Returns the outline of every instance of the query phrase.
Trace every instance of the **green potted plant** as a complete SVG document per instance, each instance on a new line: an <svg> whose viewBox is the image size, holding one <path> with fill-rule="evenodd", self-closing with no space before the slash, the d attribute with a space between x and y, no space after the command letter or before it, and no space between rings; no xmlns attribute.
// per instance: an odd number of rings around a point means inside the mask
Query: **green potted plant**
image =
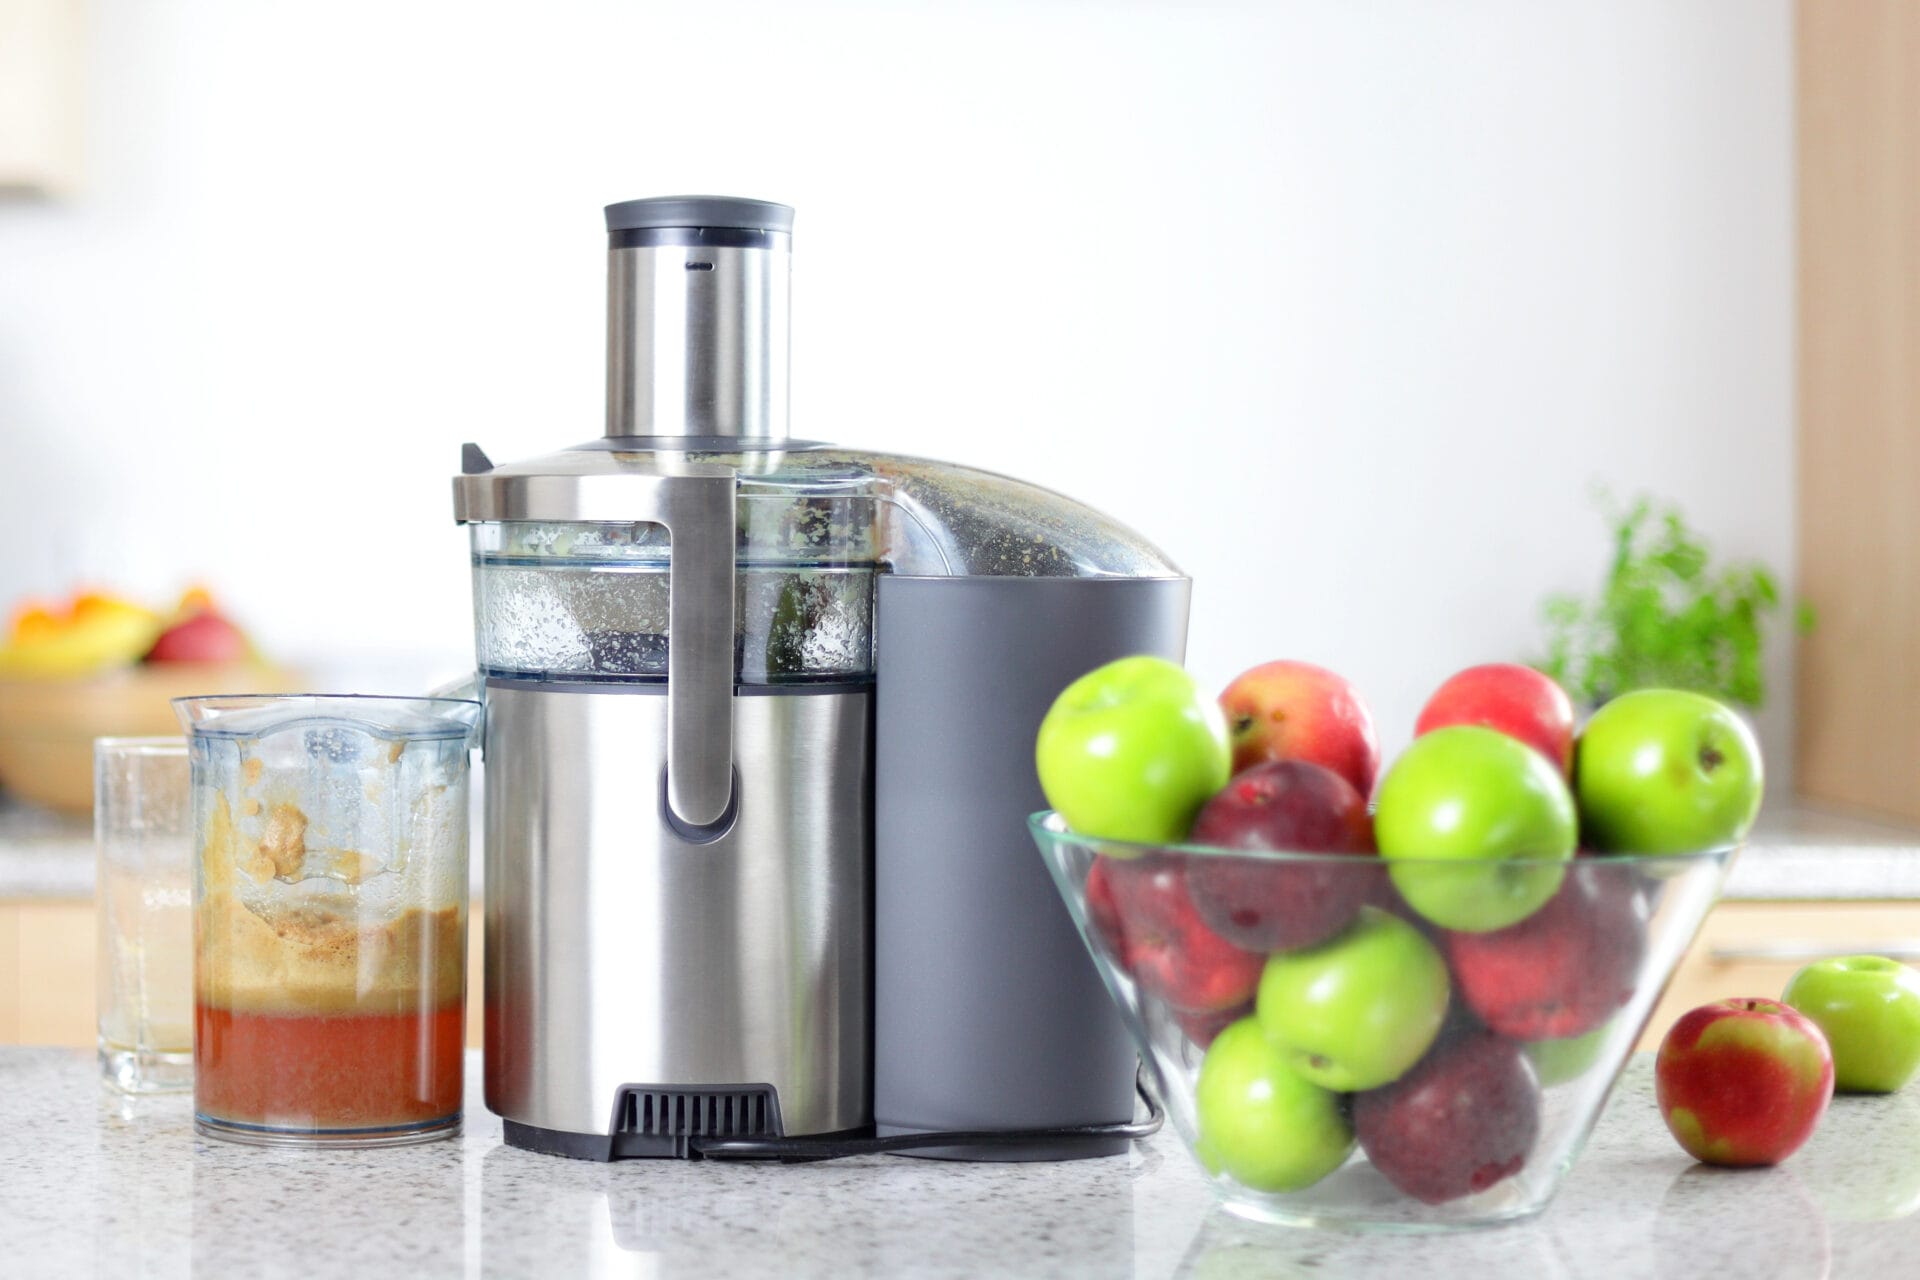
<svg viewBox="0 0 1920 1280"><path fill-rule="evenodd" d="M1658 508L1644 496L1611 513L1614 555L1598 595L1590 599L1566 594L1548 597L1542 608L1548 632L1547 655L1533 664L1562 684L1577 701L1595 707L1618 694L1642 687L1672 687L1702 692L1755 710L1764 704L1767 692L1763 663L1765 620L1781 606L1776 576L1759 563L1714 564L1704 539L1671 504ZM1796 613L1802 634L1813 627L1812 612L1803 606Z"/></svg>

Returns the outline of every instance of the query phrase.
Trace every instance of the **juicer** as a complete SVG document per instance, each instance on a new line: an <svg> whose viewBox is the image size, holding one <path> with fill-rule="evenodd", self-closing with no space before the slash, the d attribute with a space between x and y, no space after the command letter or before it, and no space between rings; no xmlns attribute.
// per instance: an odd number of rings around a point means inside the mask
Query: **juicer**
<svg viewBox="0 0 1920 1280"><path fill-rule="evenodd" d="M793 1153L871 1135L934 1157L1062 1159L1121 1151L1134 1103L1135 1054L1023 825L1042 805L1031 756L1036 727L1059 689L1091 667L1129 653L1183 657L1190 583L1152 544L1119 523L1054 493L982 470L790 438L788 416L791 208L732 197L664 197L609 206L607 421L602 439L503 466L467 444L453 502L471 537L477 665L485 701L485 1096L513 1146L590 1159Z"/></svg>

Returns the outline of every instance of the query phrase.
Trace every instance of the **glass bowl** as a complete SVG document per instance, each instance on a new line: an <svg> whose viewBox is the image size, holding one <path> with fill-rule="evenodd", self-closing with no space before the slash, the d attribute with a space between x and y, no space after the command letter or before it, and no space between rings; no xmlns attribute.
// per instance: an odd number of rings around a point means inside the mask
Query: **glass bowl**
<svg viewBox="0 0 1920 1280"><path fill-rule="evenodd" d="M1229 1211L1258 1221L1376 1231L1416 1231L1488 1225L1542 1211L1577 1157L1668 980L1715 899L1735 849L1662 856L1613 855L1472 862L1229 850L1192 845L1141 845L1077 836L1050 810L1029 818L1034 838L1145 1064L1151 1089ZM1484 912L1519 922L1468 932ZM1454 930L1431 923L1414 902L1448 919Z"/></svg>

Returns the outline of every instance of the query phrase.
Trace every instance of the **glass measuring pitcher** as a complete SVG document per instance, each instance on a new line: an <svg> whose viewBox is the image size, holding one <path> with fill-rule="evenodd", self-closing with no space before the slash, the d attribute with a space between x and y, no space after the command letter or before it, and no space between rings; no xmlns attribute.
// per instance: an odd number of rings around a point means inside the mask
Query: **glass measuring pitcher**
<svg viewBox="0 0 1920 1280"><path fill-rule="evenodd" d="M189 736L194 837L195 1126L206 1135L268 1145L387 1145L457 1134L461 1117L468 875L468 758L481 704L455 698L307 696L179 698L174 705Z"/></svg>

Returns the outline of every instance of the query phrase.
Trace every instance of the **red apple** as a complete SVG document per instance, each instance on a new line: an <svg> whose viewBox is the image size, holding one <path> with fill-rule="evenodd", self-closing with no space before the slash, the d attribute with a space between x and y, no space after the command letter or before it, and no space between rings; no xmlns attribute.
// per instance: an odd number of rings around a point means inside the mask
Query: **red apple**
<svg viewBox="0 0 1920 1280"><path fill-rule="evenodd" d="M1371 795L1381 756L1371 714L1353 686L1339 675L1316 665L1283 659L1256 666L1237 677L1218 699L1228 719L1233 752L1232 769L1236 774L1257 763L1272 760L1298 759L1325 766L1342 776L1363 798Z"/></svg>
<svg viewBox="0 0 1920 1280"><path fill-rule="evenodd" d="M249 655L247 640L238 627L219 613L208 610L193 614L162 631L146 654L144 660L153 663L197 662L232 662L245 660Z"/></svg>
<svg viewBox="0 0 1920 1280"><path fill-rule="evenodd" d="M1089 920L1096 934L1117 961L1122 959L1124 934L1118 908L1112 891L1111 868L1114 860L1104 856L1097 856L1090 868L1084 884L1084 899Z"/></svg>
<svg viewBox="0 0 1920 1280"><path fill-rule="evenodd" d="M1229 942L1256 951L1290 950L1315 945L1334 936L1352 922L1362 901L1384 876L1377 860L1348 863L1347 859L1290 862L1195 855L1188 860L1187 881L1192 900L1204 921ZM1322 766L1296 759L1257 764L1236 776L1200 810L1189 837L1190 842L1232 849L1366 855L1374 853L1371 821L1364 798L1338 774Z"/></svg>
<svg viewBox="0 0 1920 1280"><path fill-rule="evenodd" d="M1429 700L1416 722L1415 737L1435 729L1456 725L1479 725L1505 733L1537 749L1566 774L1571 773L1575 723L1572 702L1557 683L1536 669L1513 664L1489 664L1468 668L1447 679Z"/></svg>
<svg viewBox="0 0 1920 1280"><path fill-rule="evenodd" d="M1683 1149L1702 1163L1731 1166L1773 1165L1793 1154L1813 1132L1833 1095L1835 1076L1828 1042L1816 1023L1779 1001L1736 997L1695 1008L1676 1021L1663 1040L1656 1059L1656 1096L1664 1121Z"/></svg>
<svg viewBox="0 0 1920 1280"><path fill-rule="evenodd" d="M1174 1019L1184 1035L1197 1047L1203 1049L1208 1048L1221 1030L1235 1022L1254 1013L1254 1005L1250 1002L1224 1011L1203 1013L1174 1010Z"/></svg>
<svg viewBox="0 0 1920 1280"><path fill-rule="evenodd" d="M1532 1066L1516 1044L1484 1031L1472 1031L1439 1045L1397 1081L1357 1095L1352 1106L1360 1145L1374 1167L1404 1194L1434 1205L1486 1190L1523 1169L1539 1131L1540 1090Z"/></svg>
<svg viewBox="0 0 1920 1280"><path fill-rule="evenodd" d="M1234 946L1209 928L1196 911L1187 890L1184 860L1174 855L1152 854L1134 859L1097 858L1089 873L1086 888L1089 916L1116 959L1146 993L1184 1012L1208 1013L1238 1007L1253 997L1266 957Z"/></svg>
<svg viewBox="0 0 1920 1280"><path fill-rule="evenodd" d="M1647 941L1647 909L1635 878L1626 867L1600 862L1574 863L1554 896L1536 912L1508 928L1482 933L1446 932L1443 943L1462 998L1487 1027L1502 1035L1528 1041L1576 1036L1601 1025L1631 999L1643 960Z"/></svg>

